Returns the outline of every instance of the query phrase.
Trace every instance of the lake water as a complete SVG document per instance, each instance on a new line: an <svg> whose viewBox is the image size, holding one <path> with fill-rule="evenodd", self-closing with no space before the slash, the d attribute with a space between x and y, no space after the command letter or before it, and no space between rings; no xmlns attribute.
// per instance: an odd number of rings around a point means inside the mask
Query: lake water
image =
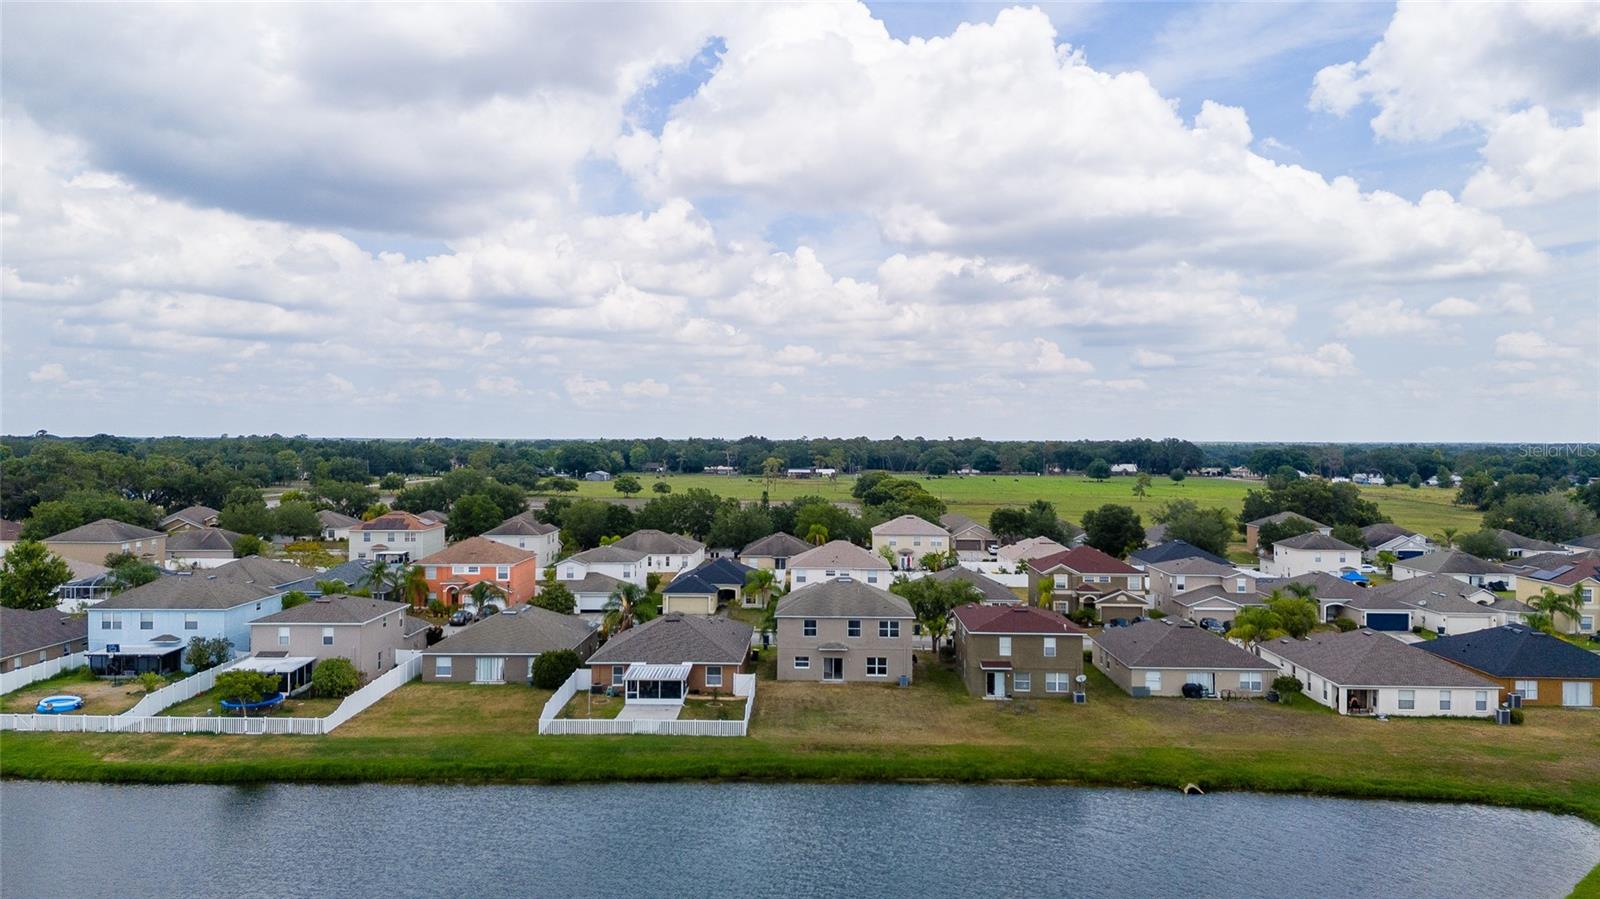
<svg viewBox="0 0 1600 899"><path fill-rule="evenodd" d="M1576 819L1496 808L1237 794L1184 797L1174 792L1042 787L679 784L592 786L117 786L7 782L0 784L0 892L6 897L550 896L555 897L947 896L1312 897L1559 897L1600 860L1600 829Z"/></svg>

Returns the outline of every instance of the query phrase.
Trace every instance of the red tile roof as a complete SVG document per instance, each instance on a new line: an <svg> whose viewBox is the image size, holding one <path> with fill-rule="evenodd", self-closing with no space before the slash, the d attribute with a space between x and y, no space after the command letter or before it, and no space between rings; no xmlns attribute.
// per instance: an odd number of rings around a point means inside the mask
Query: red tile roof
<svg viewBox="0 0 1600 899"><path fill-rule="evenodd" d="M1029 561L1030 566L1035 570L1042 573L1058 566L1064 566L1078 573L1111 574L1140 574L1137 569L1099 550L1089 546L1080 546Z"/></svg>
<svg viewBox="0 0 1600 899"><path fill-rule="evenodd" d="M967 631L975 633L1031 634L1078 634L1084 631L1058 613L1032 607L968 604L956 608L953 613Z"/></svg>

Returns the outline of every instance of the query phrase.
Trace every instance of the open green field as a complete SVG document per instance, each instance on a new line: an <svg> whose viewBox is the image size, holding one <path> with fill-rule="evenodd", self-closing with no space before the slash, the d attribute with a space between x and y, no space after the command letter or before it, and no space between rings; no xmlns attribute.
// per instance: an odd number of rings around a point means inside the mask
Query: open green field
<svg viewBox="0 0 1600 899"><path fill-rule="evenodd" d="M1190 781L1204 788L1489 803L1575 814L1600 824L1600 713L1530 708L1523 727L1498 727L1483 721L1436 719L1378 721L1344 718L1315 705L1129 698L1092 671L1087 706L1054 699L992 704L968 695L953 672L922 659L912 688L777 683L764 671L750 738L717 738L536 736L536 718L549 693L521 686L407 685L329 736L269 736L5 733L0 744L0 774L9 777L127 782L553 782L740 779L784 781L1022 781L1177 789Z"/></svg>
<svg viewBox="0 0 1600 899"><path fill-rule="evenodd" d="M1165 477L1154 478L1145 498L1132 495L1133 478L1119 477L1100 482L1072 476L1003 476L941 477L912 476L931 493L944 500L952 511L985 523L994 508L1027 504L1038 498L1052 501L1061 516L1077 524L1085 512L1111 502L1130 506L1149 522L1150 513L1171 499L1190 498L1203 507L1224 507L1237 515L1248 489L1265 487L1262 483L1218 478L1190 478L1175 483ZM1452 504L1453 490L1400 487L1362 487L1363 495L1374 500L1397 523L1431 536L1445 526L1474 531L1481 526L1481 512ZM759 500L766 483L759 477L673 474L662 478L677 491L699 486L719 495L745 500ZM838 501L851 501L852 477L841 477L836 481L779 479L773 483L770 500L781 503L804 495L819 495ZM608 499L621 498L609 482L579 482L578 495ZM646 491L636 496L649 499L655 476L640 476Z"/></svg>
<svg viewBox="0 0 1600 899"><path fill-rule="evenodd" d="M337 698L319 698L304 695L288 698L267 713L269 717L325 717L338 707L342 700ZM214 696L211 691L207 691L169 707L156 714L172 717L198 717L223 714L218 697ZM226 712L232 716L237 712Z"/></svg>

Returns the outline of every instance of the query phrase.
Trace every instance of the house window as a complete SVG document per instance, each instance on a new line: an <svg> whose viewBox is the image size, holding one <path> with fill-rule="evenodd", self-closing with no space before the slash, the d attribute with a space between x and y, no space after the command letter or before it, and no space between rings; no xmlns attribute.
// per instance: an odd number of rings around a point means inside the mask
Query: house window
<svg viewBox="0 0 1600 899"><path fill-rule="evenodd" d="M775 558L774 561L773 566L775 570L786 570L787 558Z"/></svg>
<svg viewBox="0 0 1600 899"><path fill-rule="evenodd" d="M717 666L706 666L705 671L705 686L709 688L720 688L723 684L723 667L719 665Z"/></svg>
<svg viewBox="0 0 1600 899"><path fill-rule="evenodd" d="M1594 620L1593 616L1582 616L1580 619L1580 629L1585 632L1589 632L1594 630Z"/></svg>
<svg viewBox="0 0 1600 899"><path fill-rule="evenodd" d="M850 619L847 624L847 636L853 638L859 638L861 635L861 620L857 619Z"/></svg>
<svg viewBox="0 0 1600 899"><path fill-rule="evenodd" d="M325 645L333 645L334 641L334 629L331 627L324 627L321 632L322 644Z"/></svg>
<svg viewBox="0 0 1600 899"><path fill-rule="evenodd" d="M1069 678L1067 673L1063 672L1047 672L1045 675L1046 693L1065 693L1069 691Z"/></svg>
<svg viewBox="0 0 1600 899"><path fill-rule="evenodd" d="M1563 706L1588 708L1593 705L1592 681L1568 681L1563 683Z"/></svg>
<svg viewBox="0 0 1600 899"><path fill-rule="evenodd" d="M572 566L568 566L565 571L564 579L569 580L576 580L575 570Z"/></svg>
<svg viewBox="0 0 1600 899"><path fill-rule="evenodd" d="M1184 576L1180 576L1175 579L1174 588L1176 592L1184 592L1186 582Z"/></svg>
<svg viewBox="0 0 1600 899"><path fill-rule="evenodd" d="M1261 692L1263 683L1263 675L1259 672L1245 672L1240 674L1239 681L1239 688L1242 691L1253 692Z"/></svg>
<svg viewBox="0 0 1600 899"><path fill-rule="evenodd" d="M478 565L467 565L465 569L464 573L470 575L475 575L480 573L480 569Z"/></svg>
<svg viewBox="0 0 1600 899"><path fill-rule="evenodd" d="M1411 710L1415 709L1415 691L1411 690L1399 690L1398 708L1402 710Z"/></svg>
<svg viewBox="0 0 1600 899"><path fill-rule="evenodd" d="M1031 673L1016 673L1014 676L1013 692L1031 692Z"/></svg>
<svg viewBox="0 0 1600 899"><path fill-rule="evenodd" d="M1439 703L1438 707L1440 711L1450 711L1453 707L1452 693L1448 690L1441 690L1439 696Z"/></svg>
<svg viewBox="0 0 1600 899"><path fill-rule="evenodd" d="M408 532L405 536L405 542L412 543L417 542L418 538L417 534Z"/></svg>
<svg viewBox="0 0 1600 899"><path fill-rule="evenodd" d="M1045 637L1043 640L1043 656L1047 658L1054 658L1057 654L1057 638L1053 637Z"/></svg>
<svg viewBox="0 0 1600 899"><path fill-rule="evenodd" d="M794 658L793 665L794 669L799 670L808 670L810 666L810 661L808 656L797 656Z"/></svg>
<svg viewBox="0 0 1600 899"><path fill-rule="evenodd" d="M806 575L795 574L795 580L797 584L802 584L806 582Z"/></svg>
<svg viewBox="0 0 1600 899"><path fill-rule="evenodd" d="M1488 710L1488 691L1475 691L1474 698L1475 706L1475 710L1480 711L1484 711Z"/></svg>
<svg viewBox="0 0 1600 899"><path fill-rule="evenodd" d="M1536 701L1538 698L1538 687L1539 685L1537 680L1517 680L1515 683L1515 690L1521 694L1525 700Z"/></svg>
<svg viewBox="0 0 1600 899"><path fill-rule="evenodd" d="M1149 670L1144 673L1144 685L1147 690L1154 694L1162 690L1162 672L1153 670Z"/></svg>
<svg viewBox="0 0 1600 899"><path fill-rule="evenodd" d="M290 644L290 636L291 632L289 627L279 627L277 630L277 641L279 646L286 647Z"/></svg>
<svg viewBox="0 0 1600 899"><path fill-rule="evenodd" d="M1002 636L998 638L998 653L1001 658L1011 657L1012 647L1012 638L1008 636Z"/></svg>
<svg viewBox="0 0 1600 899"><path fill-rule="evenodd" d="M437 570L435 566L425 566L425 578L429 580L433 580L437 578ZM568 577L571 573L569 568Z"/></svg>
<svg viewBox="0 0 1600 899"><path fill-rule="evenodd" d="M869 573L866 581L870 584L874 584L878 582L878 575L875 573Z"/></svg>
<svg viewBox="0 0 1600 899"><path fill-rule="evenodd" d="M1247 580L1242 577L1236 579L1235 592L1241 594L1247 592Z"/></svg>
<svg viewBox="0 0 1600 899"><path fill-rule="evenodd" d="M496 576L498 580L506 581L510 579L510 566L498 566L497 569Z"/></svg>
<svg viewBox="0 0 1600 899"><path fill-rule="evenodd" d="M198 616L194 614L186 613L184 617L184 630L198 630Z"/></svg>
<svg viewBox="0 0 1600 899"><path fill-rule="evenodd" d="M502 683L504 679L504 666L506 661L504 657L478 657L476 661L475 681L481 683Z"/></svg>
<svg viewBox="0 0 1600 899"><path fill-rule="evenodd" d="M1068 585L1067 578L1061 574L1054 577L1053 582L1055 589L1065 589Z"/></svg>
<svg viewBox="0 0 1600 899"><path fill-rule="evenodd" d="M919 547L923 544L921 538L914 538L913 543L914 547Z"/></svg>
<svg viewBox="0 0 1600 899"><path fill-rule="evenodd" d="M152 630L154 627L154 617L153 613L147 612L141 612L139 618L139 630Z"/></svg>
<svg viewBox="0 0 1600 899"><path fill-rule="evenodd" d="M362 534L363 542L366 543L372 543L372 534L369 532L365 532Z"/></svg>
<svg viewBox="0 0 1600 899"><path fill-rule="evenodd" d="M871 677L886 677L888 673L887 668L887 661L886 657L868 657L866 661L866 676Z"/></svg>
<svg viewBox="0 0 1600 899"><path fill-rule="evenodd" d="M900 624L898 620L879 620L879 634L880 638L898 638L900 635Z"/></svg>
<svg viewBox="0 0 1600 899"><path fill-rule="evenodd" d="M617 665L612 667L612 685L617 686L622 685L624 681L625 670L625 666Z"/></svg>
<svg viewBox="0 0 1600 899"><path fill-rule="evenodd" d="M803 619L803 636L810 637L817 637L817 623L815 619Z"/></svg>
<svg viewBox="0 0 1600 899"><path fill-rule="evenodd" d="M834 578L838 573L834 570L829 570L825 569L825 577L830 578Z"/></svg>

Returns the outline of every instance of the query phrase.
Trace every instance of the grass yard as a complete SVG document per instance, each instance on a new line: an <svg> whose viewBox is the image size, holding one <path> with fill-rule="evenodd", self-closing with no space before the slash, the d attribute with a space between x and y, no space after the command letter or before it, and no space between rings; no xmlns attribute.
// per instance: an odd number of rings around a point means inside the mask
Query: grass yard
<svg viewBox="0 0 1600 899"><path fill-rule="evenodd" d="M579 693L570 700L557 717L561 718L594 720L615 719L622 710L626 702L619 696L608 696L603 694Z"/></svg>
<svg viewBox="0 0 1600 899"><path fill-rule="evenodd" d="M1132 496L1133 478L1119 477L1100 482L1072 476L1003 476L939 477L911 476L947 503L951 511L985 523L993 510L1003 506L1023 505L1040 498L1053 502L1061 516L1077 524L1085 512L1110 502L1129 506L1146 519L1160 506L1172 499L1190 498L1203 507L1221 506L1237 514L1247 490L1263 487L1262 483L1218 478L1189 478L1176 483L1163 476L1154 478L1146 498ZM1481 512L1452 504L1453 490L1400 487L1362 487L1363 496L1376 500L1381 510L1399 524L1431 536L1445 526L1474 531L1481 526ZM759 500L766 483L759 477L673 474L664 478L676 492L699 486L719 495L745 500ZM837 501L852 502L853 477L841 477L837 481L780 479L772 485L771 501L782 502L804 495L819 495ZM607 499L621 498L609 482L579 482L578 495ZM647 476L640 481L648 486L656 478Z"/></svg>
<svg viewBox="0 0 1600 899"><path fill-rule="evenodd" d="M62 672L51 678L33 683L0 697L0 712L15 713L31 713L35 711L38 701L48 696L63 694L77 695L85 700L84 706L77 714L100 715L119 714L133 707L145 694L135 682L124 682L120 685L95 677L86 666Z"/></svg>
<svg viewBox="0 0 1600 899"><path fill-rule="evenodd" d="M485 685L425 683L414 681L392 692L372 707L329 735L330 740L350 739L358 743L360 738L418 735L430 737L501 735L508 737L537 734L537 717L553 691L541 690L518 684Z"/></svg>
<svg viewBox="0 0 1600 899"><path fill-rule="evenodd" d="M685 702L677 720L717 720L738 721L743 719L747 700L728 698L716 700L690 697Z"/></svg>
<svg viewBox="0 0 1600 899"><path fill-rule="evenodd" d="M286 698L284 702L268 712L266 717L324 717L338 707L342 700L335 698L319 698L302 696ZM223 713L217 697L208 691L158 712L159 716L184 717L202 717L222 714L237 715L236 711Z"/></svg>

